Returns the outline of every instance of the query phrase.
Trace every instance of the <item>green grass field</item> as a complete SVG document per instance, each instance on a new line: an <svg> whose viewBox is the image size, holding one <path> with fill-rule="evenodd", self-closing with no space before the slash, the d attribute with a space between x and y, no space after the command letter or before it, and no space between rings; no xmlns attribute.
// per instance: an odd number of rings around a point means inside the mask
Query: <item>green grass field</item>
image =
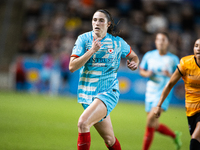
<svg viewBox="0 0 200 150"><path fill-rule="evenodd" d="M76 98L72 97L53 97L46 95L23 94L10 92L0 92L0 150L76 150L77 136L78 138L77 122L79 117L83 110L80 104L77 103ZM144 104L132 103L127 103L120 101L116 107L111 113L111 117L116 137L119 139L123 150L141 150L143 137L145 129L146 115L144 108ZM170 106L168 112L163 114L160 118L161 122L165 123L174 130L178 130L182 132L182 139L183 145L181 150L188 150L189 148L190 137L184 108ZM154 136L154 140L150 150L175 150L175 146L172 139L157 133ZM93 127L91 129L91 150L105 150L107 149L102 139Z"/></svg>

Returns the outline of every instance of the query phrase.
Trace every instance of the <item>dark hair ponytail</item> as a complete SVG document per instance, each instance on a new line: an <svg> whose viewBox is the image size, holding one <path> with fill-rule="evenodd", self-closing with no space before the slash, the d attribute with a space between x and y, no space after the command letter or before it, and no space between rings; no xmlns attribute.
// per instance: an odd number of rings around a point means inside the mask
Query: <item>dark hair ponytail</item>
<svg viewBox="0 0 200 150"><path fill-rule="evenodd" d="M117 36L118 33L117 33L113 31L115 26L117 25L115 24L113 19L110 13L105 9L100 9L95 12L101 12L105 14L108 21L109 22L111 22L110 26L109 26L107 31L108 33L114 35L112 36Z"/></svg>

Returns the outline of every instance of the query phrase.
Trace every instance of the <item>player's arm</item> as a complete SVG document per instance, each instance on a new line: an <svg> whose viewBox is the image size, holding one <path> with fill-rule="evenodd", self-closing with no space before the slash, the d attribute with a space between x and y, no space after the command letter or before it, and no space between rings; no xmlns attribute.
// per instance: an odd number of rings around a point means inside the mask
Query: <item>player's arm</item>
<svg viewBox="0 0 200 150"><path fill-rule="evenodd" d="M153 71L142 69L144 68L140 68L140 72L139 72L141 76L145 77L149 77L153 75Z"/></svg>
<svg viewBox="0 0 200 150"><path fill-rule="evenodd" d="M181 75L178 69L176 69L174 73L172 75L169 81L166 85L165 88L164 88L159 101L155 110L154 111L155 116L158 118L160 116L161 112L161 106L165 99L166 98L173 87L178 81L181 77Z"/></svg>
<svg viewBox="0 0 200 150"><path fill-rule="evenodd" d="M164 73L163 74L168 77L171 77L172 75L173 74L169 73L170 72L166 70L162 72Z"/></svg>
<svg viewBox="0 0 200 150"><path fill-rule="evenodd" d="M137 55L134 51L131 50L131 52L127 57L128 61L127 59L127 67L132 70L136 70L138 67L139 63L139 59Z"/></svg>
<svg viewBox="0 0 200 150"><path fill-rule="evenodd" d="M87 51L84 55L83 55L80 57L73 57L73 56L70 58L69 67L70 72L73 72L81 68L89 59L94 53L92 50Z"/></svg>
<svg viewBox="0 0 200 150"><path fill-rule="evenodd" d="M100 38L95 40L93 38L93 40L91 49L89 50L81 56L79 57L72 57L70 58L69 67L70 72L73 72L81 68L91 57L95 52L99 50L101 46L102 46L100 40L101 40Z"/></svg>

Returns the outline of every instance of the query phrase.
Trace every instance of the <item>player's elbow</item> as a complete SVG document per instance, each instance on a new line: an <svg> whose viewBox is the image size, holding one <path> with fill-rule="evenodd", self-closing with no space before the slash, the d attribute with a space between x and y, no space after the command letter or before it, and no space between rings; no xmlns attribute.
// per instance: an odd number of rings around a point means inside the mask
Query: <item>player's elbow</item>
<svg viewBox="0 0 200 150"><path fill-rule="evenodd" d="M140 68L139 73L142 77L148 77L145 72L145 71Z"/></svg>
<svg viewBox="0 0 200 150"><path fill-rule="evenodd" d="M76 71L75 69L76 68L71 65L69 65L69 71L72 73Z"/></svg>
<svg viewBox="0 0 200 150"><path fill-rule="evenodd" d="M142 77L146 77L147 76L143 76L145 75L140 71L139 73Z"/></svg>

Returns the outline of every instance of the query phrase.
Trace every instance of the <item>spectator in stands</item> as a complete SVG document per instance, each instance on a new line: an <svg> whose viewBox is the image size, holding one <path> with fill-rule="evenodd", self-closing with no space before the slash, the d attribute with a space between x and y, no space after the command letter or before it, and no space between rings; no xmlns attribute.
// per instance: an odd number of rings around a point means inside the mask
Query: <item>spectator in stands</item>
<svg viewBox="0 0 200 150"><path fill-rule="evenodd" d="M62 52L61 53L60 57L61 73L61 92L64 93L62 92L67 92L69 90L68 81L70 77L69 67L70 55L68 52L64 51Z"/></svg>
<svg viewBox="0 0 200 150"><path fill-rule="evenodd" d="M51 72L53 65L53 59L51 55L47 54L45 56L44 54L41 58L42 68L40 74L40 81L39 88L39 92L44 93L49 93L50 85Z"/></svg>
<svg viewBox="0 0 200 150"><path fill-rule="evenodd" d="M23 62L23 58L22 57L18 57L20 58L17 58L16 66L15 71L16 69L15 73L15 77L16 91L25 91L26 89L26 74L23 64L24 66Z"/></svg>

